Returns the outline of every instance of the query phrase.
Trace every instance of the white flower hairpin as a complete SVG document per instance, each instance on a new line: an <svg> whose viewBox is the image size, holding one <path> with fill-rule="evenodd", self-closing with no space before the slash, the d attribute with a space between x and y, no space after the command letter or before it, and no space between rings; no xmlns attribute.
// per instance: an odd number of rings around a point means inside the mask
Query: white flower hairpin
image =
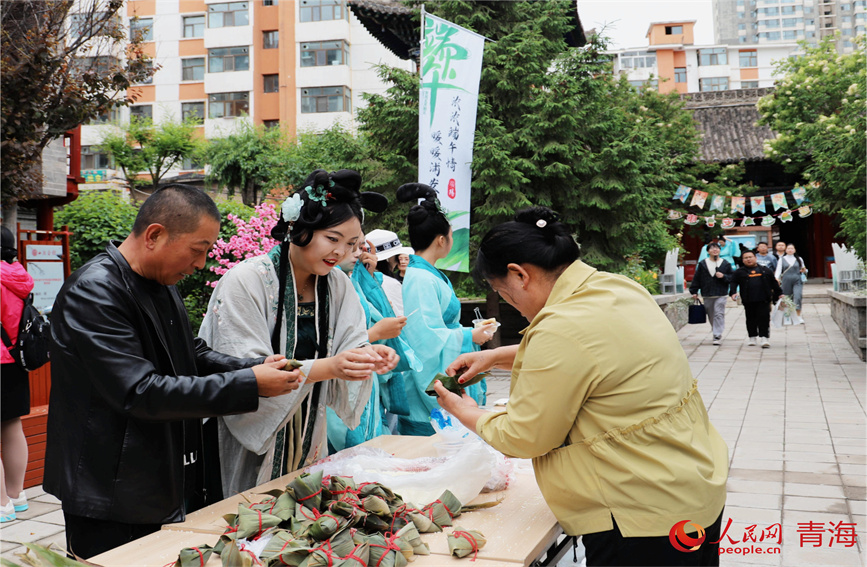
<svg viewBox="0 0 867 567"><path fill-rule="evenodd" d="M547 222L543 219L540 219L535 222L536 226L540 228L544 228L547 226Z"/></svg>
<svg viewBox="0 0 867 567"><path fill-rule="evenodd" d="M281 216L285 222L292 223L296 221L300 216L301 209L303 205L302 199L298 193L295 194L285 199L281 207Z"/></svg>

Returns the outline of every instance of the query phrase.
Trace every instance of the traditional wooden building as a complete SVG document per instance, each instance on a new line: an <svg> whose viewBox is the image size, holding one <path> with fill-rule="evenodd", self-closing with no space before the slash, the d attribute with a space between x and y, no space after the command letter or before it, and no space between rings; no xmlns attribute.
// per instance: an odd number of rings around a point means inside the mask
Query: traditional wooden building
<svg viewBox="0 0 867 567"><path fill-rule="evenodd" d="M744 196L768 196L775 193L790 191L801 179L785 171L781 165L766 158L763 147L765 141L775 139L778 135L768 127L756 124L760 117L756 106L758 99L772 91L772 87L723 91L691 93L682 96L687 108L692 111L701 135L701 160L706 163L745 165L746 181L756 188ZM785 223L778 221L770 227L771 238L794 244L807 265L810 277L831 277L827 258L833 256L831 244L837 231L830 216L816 212L803 219L796 213L791 221ZM707 241L706 231L696 231L684 240L687 261L696 261L702 244Z"/></svg>

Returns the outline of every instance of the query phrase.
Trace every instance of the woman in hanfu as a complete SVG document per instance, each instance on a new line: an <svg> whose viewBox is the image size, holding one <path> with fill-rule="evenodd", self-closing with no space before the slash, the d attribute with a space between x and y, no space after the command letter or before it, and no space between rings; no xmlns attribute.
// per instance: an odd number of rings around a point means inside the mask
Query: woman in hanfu
<svg viewBox="0 0 867 567"><path fill-rule="evenodd" d="M377 375L373 382L371 395L357 427L350 429L329 407L327 419L329 452L355 446L380 435L392 433L387 417L392 414L408 415L404 382L404 373L421 367L412 349L399 337L406 322L406 317L396 316L378 278L370 274L360 257L365 240L362 234L356 253L340 263L339 268L350 277L365 312L369 340L373 344L384 344L393 348L399 356L399 362L391 372Z"/></svg>
<svg viewBox="0 0 867 567"><path fill-rule="evenodd" d="M460 303L449 280L435 265L438 260L446 257L451 250L453 242L450 222L440 207L434 189L421 183L409 183L398 188L397 197L402 202L423 200L411 208L407 218L410 242L416 253L411 255L403 284L403 300L407 323L401 335L419 358L423 366L422 370L411 373L406 385L409 415L398 417L400 435L432 435L434 430L430 423L430 411L438 407L435 398L424 392L437 373L443 372L460 353L479 351L479 346L490 340L496 328L493 324L478 328L462 327L460 323ZM467 388L467 392L480 404L484 404L486 385L482 382Z"/></svg>
<svg viewBox="0 0 867 567"><path fill-rule="evenodd" d="M280 242L267 254L245 260L228 271L216 286L199 334L215 349L238 356L264 356L280 353L301 363L304 384L291 394L260 400L257 412L219 418L218 432L223 491L227 497L301 468L327 456L326 428L326 407L331 407L342 420L353 427L357 426L371 391L371 373L387 373L397 364L397 355L385 345L370 345L366 331L365 314L348 276L333 268L352 251L361 233L362 207L381 212L387 204L383 196L373 193L360 193L361 178L356 171L345 170L329 173L318 169L309 175L299 191L283 203L279 220L271 235Z"/></svg>

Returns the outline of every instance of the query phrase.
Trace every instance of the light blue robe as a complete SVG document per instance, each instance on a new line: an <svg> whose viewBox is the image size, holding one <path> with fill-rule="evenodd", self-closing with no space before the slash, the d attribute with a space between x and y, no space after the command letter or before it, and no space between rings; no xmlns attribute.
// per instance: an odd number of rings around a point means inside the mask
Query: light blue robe
<svg viewBox="0 0 867 567"><path fill-rule="evenodd" d="M435 408L439 408L436 398L426 394L425 390L437 373L443 372L462 353L478 351L480 347L472 341L472 328L460 326L460 303L447 277L421 257L412 254L403 283L404 311L408 319L401 336L410 346L423 364L423 370L409 373L410 378L406 384L407 399L409 403L410 415L399 419L401 435L432 435L434 431L430 424L430 412ZM465 390L481 405L486 401L486 385L484 381Z"/></svg>

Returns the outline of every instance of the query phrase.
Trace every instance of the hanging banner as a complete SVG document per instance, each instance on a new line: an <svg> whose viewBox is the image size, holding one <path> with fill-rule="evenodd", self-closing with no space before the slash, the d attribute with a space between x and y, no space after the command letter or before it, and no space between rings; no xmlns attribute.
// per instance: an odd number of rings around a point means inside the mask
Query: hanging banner
<svg viewBox="0 0 867 567"><path fill-rule="evenodd" d="M753 214L760 212L765 212L765 201L763 196L758 197L750 197L751 209Z"/></svg>
<svg viewBox="0 0 867 567"><path fill-rule="evenodd" d="M678 187L673 197L674 200L679 200L683 203L685 203L688 196L691 190L692 189L681 184Z"/></svg>
<svg viewBox="0 0 867 567"><path fill-rule="evenodd" d="M724 205L725 201L725 197L720 195L712 195L711 200L710 211L717 210L723 212Z"/></svg>
<svg viewBox="0 0 867 567"><path fill-rule="evenodd" d="M745 214L745 204L746 198L742 196L732 197L731 208L731 213L736 213Z"/></svg>
<svg viewBox="0 0 867 567"><path fill-rule="evenodd" d="M806 198L806 192L805 188L801 187L796 187L791 190L793 197L799 206Z"/></svg>
<svg viewBox="0 0 867 567"><path fill-rule="evenodd" d="M773 215L768 215L762 218L762 220L761 225L765 227L771 226L776 223L776 219Z"/></svg>
<svg viewBox="0 0 867 567"><path fill-rule="evenodd" d="M422 12L424 21L420 60L421 64L419 131L419 182L427 184L438 191L440 201L452 224L454 244L449 255L436 263L438 268L464 272L469 271L469 234L472 154L484 41L482 36L435 16Z"/></svg>
<svg viewBox="0 0 867 567"><path fill-rule="evenodd" d="M676 220L682 218L682 214L681 212L669 209L668 212L668 219L671 220Z"/></svg>
<svg viewBox="0 0 867 567"><path fill-rule="evenodd" d="M789 210L785 210L780 216L781 223L782 222L789 222L793 220L793 216L791 211Z"/></svg>
<svg viewBox="0 0 867 567"><path fill-rule="evenodd" d="M775 210L783 209L787 209L788 207L784 193L776 193L771 196L773 205Z"/></svg>
<svg viewBox="0 0 867 567"><path fill-rule="evenodd" d="M721 227L724 229L729 229L734 227L735 223L734 219L730 218L723 218L721 223Z"/></svg>
<svg viewBox="0 0 867 567"><path fill-rule="evenodd" d="M704 217L706 224L706 226L711 227L711 228L715 226L716 221L715 219L715 215L712 215L708 217Z"/></svg>
<svg viewBox="0 0 867 567"><path fill-rule="evenodd" d="M698 224L699 220L697 215L693 214L688 214L683 222L688 225L694 225Z"/></svg>
<svg viewBox="0 0 867 567"><path fill-rule="evenodd" d="M751 217L744 217L741 222L741 227L755 226L755 222L753 218Z"/></svg>
<svg viewBox="0 0 867 567"><path fill-rule="evenodd" d="M690 206L697 206L700 208L704 208L705 203L709 193L706 192L695 190L693 197L691 201Z"/></svg>

